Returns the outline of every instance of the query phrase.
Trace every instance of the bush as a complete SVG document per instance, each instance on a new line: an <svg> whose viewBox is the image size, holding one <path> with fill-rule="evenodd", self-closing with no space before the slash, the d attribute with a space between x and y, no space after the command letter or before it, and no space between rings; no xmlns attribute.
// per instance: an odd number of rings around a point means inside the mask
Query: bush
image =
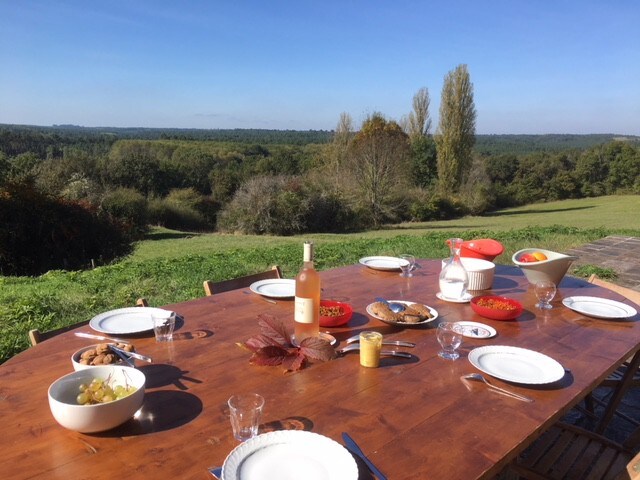
<svg viewBox="0 0 640 480"><path fill-rule="evenodd" d="M53 269L75 270L87 267L92 262L105 263L132 252L132 239L123 225L107 216L101 215L91 205L47 197L28 185L9 184L0 191L0 223L3 227L0 231L0 273L4 275L37 275Z"/></svg>
<svg viewBox="0 0 640 480"><path fill-rule="evenodd" d="M462 217L466 212L464 205L457 199L446 197L428 192L424 192L421 196L418 196L410 206L410 211L412 216L415 221L420 221L443 220Z"/></svg>
<svg viewBox="0 0 640 480"><path fill-rule="evenodd" d="M147 203L145 197L136 190L128 188L118 188L103 195L100 207L102 211L113 217L118 219L128 226L133 232L140 233L146 231L147 221Z"/></svg>
<svg viewBox="0 0 640 480"><path fill-rule="evenodd" d="M202 231L209 230L211 227L201 213L193 207L188 205L176 203L166 199L159 198L148 201L148 218L150 223L156 225L176 230L195 231Z"/></svg>

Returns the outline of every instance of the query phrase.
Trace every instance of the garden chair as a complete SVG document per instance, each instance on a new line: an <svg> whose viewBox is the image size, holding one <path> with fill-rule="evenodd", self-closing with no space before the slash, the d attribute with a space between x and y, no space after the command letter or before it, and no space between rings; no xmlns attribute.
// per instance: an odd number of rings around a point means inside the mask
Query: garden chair
<svg viewBox="0 0 640 480"><path fill-rule="evenodd" d="M42 342L55 336L76 328L79 326L86 325L91 321L89 320L81 322L75 324L55 329L45 332L40 332L39 329L33 329L28 332L29 339L32 346ZM148 307L148 301L144 298L139 298L136 302L136 306L144 307Z"/></svg>
<svg viewBox="0 0 640 480"><path fill-rule="evenodd" d="M527 480L591 479L589 480L604 479L617 480L628 479L635 480L640 479L640 454L636 453L640 439L640 428L636 429L623 444L619 444L603 436L573 425L558 422L549 429L512 463L508 470Z"/></svg>
<svg viewBox="0 0 640 480"><path fill-rule="evenodd" d="M616 407L628 389L640 386L640 372L636 371L635 375L626 388L619 388L625 372L630 366L631 358L628 358L621 366L602 382L598 387L614 388L614 393L609 402L616 402L614 407ZM602 280L594 274L587 280L591 283L618 293L637 304L640 305L640 292ZM604 406L606 403L599 400L590 393L585 399L585 403L587 411L593 414L594 410L594 402ZM635 425L639 425L638 422L613 409L609 415L615 414ZM598 432L603 432L610 418L603 418L600 423L597 429Z"/></svg>
<svg viewBox="0 0 640 480"><path fill-rule="evenodd" d="M274 265L270 270L232 279L216 282L205 280L203 284L206 296L210 296L215 294L246 287L257 281L267 279L278 279L282 278L281 268L277 265Z"/></svg>

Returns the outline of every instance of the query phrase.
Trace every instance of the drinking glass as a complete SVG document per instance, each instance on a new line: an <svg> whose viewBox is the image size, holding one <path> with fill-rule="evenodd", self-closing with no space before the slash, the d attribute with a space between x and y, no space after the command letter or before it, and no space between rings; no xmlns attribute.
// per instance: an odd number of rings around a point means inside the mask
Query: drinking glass
<svg viewBox="0 0 640 480"><path fill-rule="evenodd" d="M463 335L463 329L455 322L441 322L437 328L437 339L442 349L438 354L442 358L452 360L456 360L460 356L457 350L462 343Z"/></svg>
<svg viewBox="0 0 640 480"><path fill-rule="evenodd" d="M154 311L151 315L153 323L153 328L155 336L157 342L167 342L173 340L173 333L175 326L175 313L169 311L161 310L159 311Z"/></svg>
<svg viewBox="0 0 640 480"><path fill-rule="evenodd" d="M400 276L406 278L412 277L414 275L411 273L415 266L415 256L407 254L404 254L399 256L403 261L407 261L400 264L401 272Z"/></svg>
<svg viewBox="0 0 640 480"><path fill-rule="evenodd" d="M550 303L555 296L556 292L556 285L550 281L545 280L543 281L539 281L535 283L534 290L536 296L539 301L536 305L537 308L542 309L549 309L553 308Z"/></svg>
<svg viewBox="0 0 640 480"><path fill-rule="evenodd" d="M232 427L234 437L241 442L248 440L257 434L261 415L265 400L260 394L251 393L245 394L234 395L228 399L228 405L230 409L230 420Z"/></svg>

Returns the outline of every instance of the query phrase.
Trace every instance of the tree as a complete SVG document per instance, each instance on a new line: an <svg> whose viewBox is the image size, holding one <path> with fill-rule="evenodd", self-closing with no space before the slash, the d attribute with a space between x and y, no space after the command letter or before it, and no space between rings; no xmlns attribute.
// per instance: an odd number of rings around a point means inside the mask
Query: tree
<svg viewBox="0 0 640 480"><path fill-rule="evenodd" d="M476 113L473 96L473 87L466 65L462 64L445 76L441 97L440 117L435 140L437 148L437 162L439 187L442 193L452 193L458 190L464 179L465 174L470 170L472 163L472 149L475 143L475 129Z"/></svg>
<svg viewBox="0 0 640 480"><path fill-rule="evenodd" d="M375 113L364 121L360 131L354 137L349 150L348 167L353 182L357 185L364 209L369 215L374 226L380 226L392 212L394 205L392 199L399 185L408 183L409 163L409 145L408 138L396 121L388 121L379 113Z"/></svg>
<svg viewBox="0 0 640 480"><path fill-rule="evenodd" d="M424 86L414 95L412 105L414 110L409 114L407 122L407 131L412 143L417 139L428 135L431 127L431 120L429 114L430 99L428 89Z"/></svg>

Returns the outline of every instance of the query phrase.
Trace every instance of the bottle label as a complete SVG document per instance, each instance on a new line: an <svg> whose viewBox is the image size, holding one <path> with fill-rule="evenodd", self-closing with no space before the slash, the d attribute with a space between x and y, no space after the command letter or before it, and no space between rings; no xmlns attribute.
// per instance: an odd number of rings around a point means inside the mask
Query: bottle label
<svg viewBox="0 0 640 480"><path fill-rule="evenodd" d="M295 322L307 324L313 323L313 298L303 298L295 296L294 313L294 318Z"/></svg>

